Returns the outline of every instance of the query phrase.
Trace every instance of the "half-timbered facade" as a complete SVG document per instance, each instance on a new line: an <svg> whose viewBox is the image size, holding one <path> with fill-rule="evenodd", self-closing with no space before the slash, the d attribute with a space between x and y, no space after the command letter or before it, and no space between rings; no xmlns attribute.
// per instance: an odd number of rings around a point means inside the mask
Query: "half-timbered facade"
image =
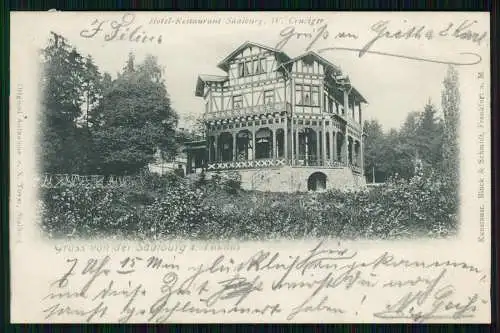
<svg viewBox="0 0 500 333"><path fill-rule="evenodd" d="M350 83L348 78L334 65L316 53L309 52L292 59L280 50L247 41L217 65L228 75L199 75L196 87L196 95L203 98L205 108L203 116L206 127L206 171L239 170L244 174L262 175L262 169L275 170L286 167L291 176L298 172L307 176L306 184L294 188L336 187L334 183L328 181L336 170L349 171L356 183L363 181L363 154L362 105L367 101Z"/></svg>

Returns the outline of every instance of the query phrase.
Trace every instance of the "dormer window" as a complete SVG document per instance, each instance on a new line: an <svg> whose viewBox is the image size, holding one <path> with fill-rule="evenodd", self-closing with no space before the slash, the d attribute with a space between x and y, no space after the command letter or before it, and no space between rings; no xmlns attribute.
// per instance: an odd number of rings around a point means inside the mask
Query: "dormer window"
<svg viewBox="0 0 500 333"><path fill-rule="evenodd" d="M302 63L302 72L307 73L313 73L313 62L309 60L304 60Z"/></svg>
<svg viewBox="0 0 500 333"><path fill-rule="evenodd" d="M245 62L243 62L238 64L238 75L239 77L243 77L248 76L248 69Z"/></svg>
<svg viewBox="0 0 500 333"><path fill-rule="evenodd" d="M254 70L256 75L261 74L266 72L266 62L265 58L261 58L261 59L254 60Z"/></svg>
<svg viewBox="0 0 500 333"><path fill-rule="evenodd" d="M245 64L245 72L246 76L253 75L253 65L252 61L246 61Z"/></svg>
<svg viewBox="0 0 500 333"><path fill-rule="evenodd" d="M244 77L248 76L261 74L266 72L266 60L267 59L264 58L260 59L252 60L240 62L238 65L238 76L240 77Z"/></svg>

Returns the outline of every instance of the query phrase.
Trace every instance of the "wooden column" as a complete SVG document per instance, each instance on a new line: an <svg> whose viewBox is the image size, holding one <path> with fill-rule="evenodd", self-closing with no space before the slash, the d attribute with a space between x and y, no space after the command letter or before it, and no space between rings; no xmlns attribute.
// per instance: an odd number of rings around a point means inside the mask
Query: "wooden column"
<svg viewBox="0 0 500 333"><path fill-rule="evenodd" d="M323 118L322 123L323 121L322 134L322 165L325 165L326 163L327 158L326 147L326 126L325 124L326 122Z"/></svg>
<svg viewBox="0 0 500 333"><path fill-rule="evenodd" d="M256 161L256 137L255 139L256 132L255 125L255 121L253 121L252 124L252 160Z"/></svg>
<svg viewBox="0 0 500 333"><path fill-rule="evenodd" d="M343 155L342 158L342 162L348 164L349 160L348 145L348 137L349 139L348 133L348 129L346 126L346 128L343 145L342 150Z"/></svg>
<svg viewBox="0 0 500 333"><path fill-rule="evenodd" d="M212 146L213 148L213 143L211 138L212 138L211 136L207 136L208 155L208 162L210 163L212 158L211 154Z"/></svg>
<svg viewBox="0 0 500 333"><path fill-rule="evenodd" d="M272 130L272 158L275 159L277 158L277 148L276 141L277 143L276 137L276 133L277 129L275 128L273 129Z"/></svg>
<svg viewBox="0 0 500 333"><path fill-rule="evenodd" d="M360 159L361 175L364 176L364 152L363 135L361 136L360 145Z"/></svg>
<svg viewBox="0 0 500 333"><path fill-rule="evenodd" d="M237 133L233 132L232 134L233 138L233 161L236 161L237 159Z"/></svg>
<svg viewBox="0 0 500 333"><path fill-rule="evenodd" d="M358 166L361 166L361 141L358 141L358 147L356 155L357 153L357 160Z"/></svg>
<svg viewBox="0 0 500 333"><path fill-rule="evenodd" d="M331 161L335 161L336 159L336 150L334 150L334 146L336 145L336 138L335 133L332 129L329 133L330 137L330 159Z"/></svg>
<svg viewBox="0 0 500 333"><path fill-rule="evenodd" d="M218 142L218 138L219 134L217 132L214 136L214 158L217 163L219 159Z"/></svg>
<svg viewBox="0 0 500 333"><path fill-rule="evenodd" d="M318 163L320 158L320 154L321 150L320 149L320 132L319 128L317 128L316 133L316 153L317 163Z"/></svg>
<svg viewBox="0 0 500 333"><path fill-rule="evenodd" d="M288 125L287 116L285 113L284 126L284 135L283 139L284 143L284 156L285 160L288 160Z"/></svg>
<svg viewBox="0 0 500 333"><path fill-rule="evenodd" d="M354 141L355 143L354 136L351 141L351 164L354 164L355 160L355 152L354 145L355 147Z"/></svg>
<svg viewBox="0 0 500 333"><path fill-rule="evenodd" d="M296 162L299 158L299 130L298 125L295 129L295 148L294 146L295 154L295 160Z"/></svg>

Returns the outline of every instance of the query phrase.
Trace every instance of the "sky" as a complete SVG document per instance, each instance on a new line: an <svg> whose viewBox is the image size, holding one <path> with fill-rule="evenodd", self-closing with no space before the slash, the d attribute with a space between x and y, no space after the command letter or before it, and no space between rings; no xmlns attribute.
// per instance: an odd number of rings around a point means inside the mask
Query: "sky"
<svg viewBox="0 0 500 333"><path fill-rule="evenodd" d="M53 13L32 23L33 35L32 46L43 48L51 30L61 34L84 55L91 54L102 72L106 71L115 76L124 65L129 53L133 52L139 62L147 53L154 55L165 69L164 78L174 108L181 117L181 126L185 126L187 119L200 116L204 110L202 99L194 94L197 76L201 74L224 74L216 65L246 40L274 47L283 39L283 29L291 27L298 33L310 33L312 37L320 35L312 50L316 51L328 47L338 47L361 48L377 34L372 30L373 24L381 20L388 20L387 29L393 31L422 26L436 35L450 23L456 27L464 20L470 20L469 16L462 16L443 13L439 16L429 13L356 13L346 14L319 12L285 13L240 13L236 12L216 13L164 13L140 13L125 18L131 22L127 27L139 27L139 33L152 37L153 42L139 43L123 40L105 41L105 33L112 33L110 21L122 22L124 13ZM333 51L320 54L325 58L341 68L350 78L352 83L369 103L364 106L364 119L375 119L381 123L385 131L401 126L409 112L421 110L430 98L440 112L442 82L448 66L444 64L418 61L367 53L359 58L357 52L347 51ZM457 60L459 52L485 51L487 40L479 46L468 40L444 37L440 38L435 37L430 40L423 38L413 38L398 40L387 38L378 40L372 45L372 50L422 57ZM311 40L304 35L293 35L283 49L291 58L304 53ZM91 38L81 37L81 30L89 30L101 21L106 21L99 32ZM488 21L473 23L474 32L489 27ZM186 23L188 19L211 19L212 23ZM358 38L334 38L343 32L349 32ZM161 35L162 40L160 44L154 39ZM273 18L279 18L283 23L273 22ZM319 34L319 30L325 23L327 27ZM472 66L458 66L459 73L464 67Z"/></svg>

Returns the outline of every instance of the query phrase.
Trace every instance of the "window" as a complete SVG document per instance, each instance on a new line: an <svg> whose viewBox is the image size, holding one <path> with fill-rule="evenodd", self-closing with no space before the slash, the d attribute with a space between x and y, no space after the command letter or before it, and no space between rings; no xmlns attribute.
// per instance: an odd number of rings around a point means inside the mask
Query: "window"
<svg viewBox="0 0 500 333"><path fill-rule="evenodd" d="M302 71L306 73L313 73L313 65L314 64L310 63L303 62L303 64Z"/></svg>
<svg viewBox="0 0 500 333"><path fill-rule="evenodd" d="M266 61L263 57L262 59L258 59L253 61L253 67L255 76L256 75L261 74L266 72L265 67Z"/></svg>
<svg viewBox="0 0 500 333"><path fill-rule="evenodd" d="M273 104L274 102L274 91L272 90L268 90L264 92L264 104L266 105Z"/></svg>
<svg viewBox="0 0 500 333"><path fill-rule="evenodd" d="M302 95L303 87L302 85L298 84L296 84L295 104L298 105L303 105Z"/></svg>
<svg viewBox="0 0 500 333"><path fill-rule="evenodd" d="M260 64L258 60L253 60L253 64L254 74L260 74L261 70L260 68Z"/></svg>
<svg viewBox="0 0 500 333"><path fill-rule="evenodd" d="M261 73L265 73L267 72L266 59L264 58L260 59L259 60L260 67L261 69Z"/></svg>
<svg viewBox="0 0 500 333"><path fill-rule="evenodd" d="M328 112L330 113L334 113L333 108L333 100L332 98L328 98Z"/></svg>
<svg viewBox="0 0 500 333"><path fill-rule="evenodd" d="M312 92L311 97L311 105L314 106L319 106L320 104L319 91L319 87L317 86L312 86L311 88Z"/></svg>
<svg viewBox="0 0 500 333"><path fill-rule="evenodd" d="M253 70L252 61L246 61L245 64L246 76L252 75L253 74Z"/></svg>
<svg viewBox="0 0 500 333"><path fill-rule="evenodd" d="M308 85L304 85L303 88L303 98L302 100L304 105L310 105L311 103L311 86Z"/></svg>
<svg viewBox="0 0 500 333"><path fill-rule="evenodd" d="M209 102L207 101L205 105L205 112L208 113L209 111Z"/></svg>
<svg viewBox="0 0 500 333"><path fill-rule="evenodd" d="M250 60L242 62L238 64L238 73L239 77L242 77L254 75L261 74L266 72L266 60L267 59L263 58L262 59Z"/></svg>
<svg viewBox="0 0 500 333"><path fill-rule="evenodd" d="M238 64L238 69L239 77L243 77L247 76L252 75L252 61L246 61Z"/></svg>
<svg viewBox="0 0 500 333"><path fill-rule="evenodd" d="M233 96L233 109L237 109L242 108L243 104L243 100L242 95L237 95Z"/></svg>
<svg viewBox="0 0 500 333"><path fill-rule="evenodd" d="M245 76L245 68L244 63L239 63L238 66L238 76L241 77Z"/></svg>
<svg viewBox="0 0 500 333"><path fill-rule="evenodd" d="M296 86L296 105L313 106L319 106L320 101L319 92L319 86L304 85L298 84Z"/></svg>

